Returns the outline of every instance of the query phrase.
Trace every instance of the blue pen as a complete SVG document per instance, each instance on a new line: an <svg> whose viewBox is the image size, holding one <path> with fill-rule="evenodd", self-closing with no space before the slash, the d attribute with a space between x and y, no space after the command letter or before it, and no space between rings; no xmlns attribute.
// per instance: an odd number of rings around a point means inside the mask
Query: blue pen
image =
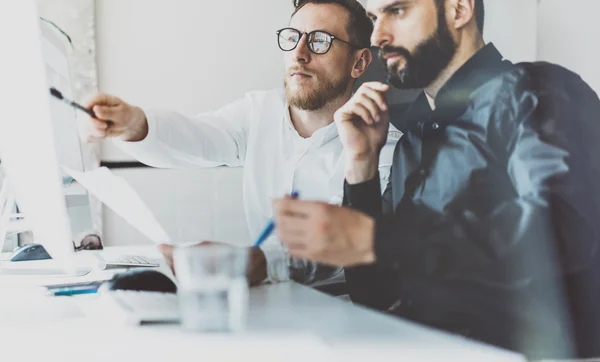
<svg viewBox="0 0 600 362"><path fill-rule="evenodd" d="M98 286L95 287L81 288L66 288L53 291L50 293L54 296L69 296L85 294L93 294L98 292Z"/></svg>
<svg viewBox="0 0 600 362"><path fill-rule="evenodd" d="M273 219L272 218L263 231L257 239L254 245L254 248L257 248L268 238L275 228L275 223ZM295 199L299 197L299 193L294 191L293 193L292 191L291 197Z"/></svg>

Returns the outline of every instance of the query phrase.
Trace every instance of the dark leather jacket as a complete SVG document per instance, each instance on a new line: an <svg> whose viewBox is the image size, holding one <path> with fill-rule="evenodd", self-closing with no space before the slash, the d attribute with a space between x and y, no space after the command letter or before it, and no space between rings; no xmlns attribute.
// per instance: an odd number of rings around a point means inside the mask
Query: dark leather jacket
<svg viewBox="0 0 600 362"><path fill-rule="evenodd" d="M345 204L372 215L376 220L375 243L376 265L345 269L346 277L354 302L388 311L412 320L524 353L531 357L564 357L600 355L600 189L600 99L579 76L561 67L546 63L526 63L515 65L503 60L499 52L490 43L465 64L439 92L433 113L423 94L406 110L390 114L393 124L405 134L396 147L390 183L381 201L378 179L362 184L345 186Z"/></svg>

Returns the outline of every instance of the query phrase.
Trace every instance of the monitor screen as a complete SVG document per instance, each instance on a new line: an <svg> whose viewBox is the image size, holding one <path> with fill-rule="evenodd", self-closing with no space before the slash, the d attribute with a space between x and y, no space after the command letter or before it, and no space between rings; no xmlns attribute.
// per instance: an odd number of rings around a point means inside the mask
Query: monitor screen
<svg viewBox="0 0 600 362"><path fill-rule="evenodd" d="M61 102L53 101L49 102L54 130L55 143L57 146L57 156L60 165L79 171L84 171L81 145L77 125L77 119L74 109ZM67 51L68 51L66 38L62 39L55 29L46 23L42 23L42 50L46 71L48 85L57 89L67 98L72 99L72 87L68 56ZM63 182L66 186L73 180L61 170L63 177Z"/></svg>

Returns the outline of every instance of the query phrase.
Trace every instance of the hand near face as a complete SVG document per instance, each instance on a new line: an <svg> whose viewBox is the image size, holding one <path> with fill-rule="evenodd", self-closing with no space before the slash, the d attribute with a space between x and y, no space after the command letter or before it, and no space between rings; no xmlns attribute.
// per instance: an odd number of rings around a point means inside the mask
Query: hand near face
<svg viewBox="0 0 600 362"><path fill-rule="evenodd" d="M389 86L378 82L370 82L362 85L350 100L335 113L334 118L344 149L348 156L346 174L346 179L350 184L354 184L367 181L375 177L378 167L379 155L386 141L389 124L388 107L385 94L390 88Z"/></svg>
<svg viewBox="0 0 600 362"><path fill-rule="evenodd" d="M296 258L305 259L324 264L341 267L347 267L373 263L375 259L374 248L374 220L370 217L353 209L330 205L325 203L304 201L287 198L274 202L274 214L278 237L288 249L289 253Z"/></svg>

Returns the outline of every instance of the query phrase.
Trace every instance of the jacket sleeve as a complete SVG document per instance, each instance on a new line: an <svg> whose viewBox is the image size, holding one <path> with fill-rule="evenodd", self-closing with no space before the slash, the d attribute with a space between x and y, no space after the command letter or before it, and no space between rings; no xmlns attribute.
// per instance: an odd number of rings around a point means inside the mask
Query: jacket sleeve
<svg viewBox="0 0 600 362"><path fill-rule="evenodd" d="M154 167L163 168L179 168L229 166L234 167L243 165L245 158L250 117L253 112L253 101L249 95L214 112L201 114L195 117L187 117L176 112L163 110L145 110L148 123L148 136L140 142L132 142L114 141L118 146L127 153L141 162Z"/></svg>

